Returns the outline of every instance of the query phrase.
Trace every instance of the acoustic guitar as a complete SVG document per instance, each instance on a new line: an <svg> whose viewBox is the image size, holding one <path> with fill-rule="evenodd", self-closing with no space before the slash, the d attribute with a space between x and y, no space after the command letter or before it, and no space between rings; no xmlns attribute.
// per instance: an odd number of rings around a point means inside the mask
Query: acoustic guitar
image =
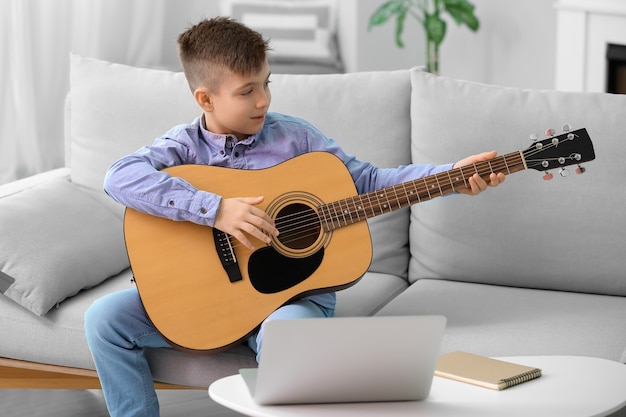
<svg viewBox="0 0 626 417"><path fill-rule="evenodd" d="M535 142L528 149L507 154L490 160L440 173L364 194L358 195L350 174L343 162L333 155L325 152L310 152L267 169L241 170L201 165L183 165L164 169L172 176L182 177L197 188L228 197L262 195L266 198L260 206L273 220L280 233L269 245L257 240L252 241L258 249L251 251L229 235L213 228L188 222L178 222L142 213L129 208L125 212L124 231L131 267L140 296L149 317L159 331L173 347L193 352L217 352L237 344L253 331L272 312L289 301L309 294L341 290L355 284L367 270L371 262L372 248L367 219L454 192L461 187L467 187L469 177L476 173L485 178L494 173L510 174L526 169L546 170L561 169L563 174L567 165L578 165L577 172L584 172L579 164L595 159L593 146L585 128Z"/></svg>

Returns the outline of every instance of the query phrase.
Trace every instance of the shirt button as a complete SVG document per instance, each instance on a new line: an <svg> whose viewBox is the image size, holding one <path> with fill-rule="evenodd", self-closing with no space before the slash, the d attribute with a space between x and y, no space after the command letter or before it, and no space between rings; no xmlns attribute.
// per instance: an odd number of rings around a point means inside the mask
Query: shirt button
<svg viewBox="0 0 626 417"><path fill-rule="evenodd" d="M169 200L168 203L170 206L174 206L175 204L174 200Z"/></svg>
<svg viewBox="0 0 626 417"><path fill-rule="evenodd" d="M222 154L222 157L225 153L225 151L224 150L220 150L219 152L221 156Z"/></svg>
<svg viewBox="0 0 626 417"><path fill-rule="evenodd" d="M200 213L202 214L206 214L207 213L207 209L203 207L200 209Z"/></svg>
<svg viewBox="0 0 626 417"><path fill-rule="evenodd" d="M240 156L239 152L235 152L234 155L235 157L239 157Z"/></svg>

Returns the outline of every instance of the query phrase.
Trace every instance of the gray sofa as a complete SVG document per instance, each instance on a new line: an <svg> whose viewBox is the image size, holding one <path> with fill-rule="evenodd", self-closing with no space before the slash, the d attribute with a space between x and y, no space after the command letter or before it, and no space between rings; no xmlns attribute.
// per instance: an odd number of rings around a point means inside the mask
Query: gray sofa
<svg viewBox="0 0 626 417"><path fill-rule="evenodd" d="M273 110L305 117L357 157L387 168L412 162L446 163L489 149L503 154L531 146L530 133L569 124L575 129L586 127L595 144L596 160L586 164L586 174L542 180L542 173L530 170L510 175L504 185L475 198L457 195L439 198L369 220L374 256L368 272L355 286L338 293L337 316L443 314L448 320L441 353L459 349L490 356L525 355L584 355L626 362L626 220L621 211L626 204L623 182L626 121L626 96L518 90L437 77L414 69L401 71L321 75L272 75ZM98 296L133 286L123 238L123 209L102 193L102 179L109 163L149 142L174 125L192 120L199 113L181 73L135 68L72 55L70 93L66 107L67 166L0 187L0 333L0 366L84 375L94 380L93 363L84 339L83 313ZM156 381L205 388L215 379L255 364L252 352L242 345L226 352L202 357L167 348L148 352ZM35 386L35 376L25 373L20 377L26 386ZM3 374L0 386L18 386Z"/></svg>

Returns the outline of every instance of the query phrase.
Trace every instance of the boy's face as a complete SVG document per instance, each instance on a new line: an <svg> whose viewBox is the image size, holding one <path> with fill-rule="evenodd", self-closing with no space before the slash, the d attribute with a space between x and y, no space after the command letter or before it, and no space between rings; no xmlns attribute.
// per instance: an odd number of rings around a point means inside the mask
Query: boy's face
<svg viewBox="0 0 626 417"><path fill-rule="evenodd" d="M271 96L269 88L270 67L266 60L260 72L256 74L245 76L238 75L226 69L218 90L219 91L210 91L205 88L199 88L195 93L196 99L204 111L205 121L207 130L219 134L231 134L241 140L261 130L271 101Z"/></svg>

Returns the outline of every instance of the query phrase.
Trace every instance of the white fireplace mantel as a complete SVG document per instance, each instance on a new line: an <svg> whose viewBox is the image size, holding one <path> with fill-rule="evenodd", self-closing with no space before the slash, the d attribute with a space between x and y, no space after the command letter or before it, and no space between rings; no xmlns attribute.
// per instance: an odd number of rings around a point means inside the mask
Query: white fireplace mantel
<svg viewBox="0 0 626 417"><path fill-rule="evenodd" d="M626 45L626 0L559 0L556 5L557 17L556 90L602 92L606 91L607 64L606 51L608 44L615 44Z"/></svg>

